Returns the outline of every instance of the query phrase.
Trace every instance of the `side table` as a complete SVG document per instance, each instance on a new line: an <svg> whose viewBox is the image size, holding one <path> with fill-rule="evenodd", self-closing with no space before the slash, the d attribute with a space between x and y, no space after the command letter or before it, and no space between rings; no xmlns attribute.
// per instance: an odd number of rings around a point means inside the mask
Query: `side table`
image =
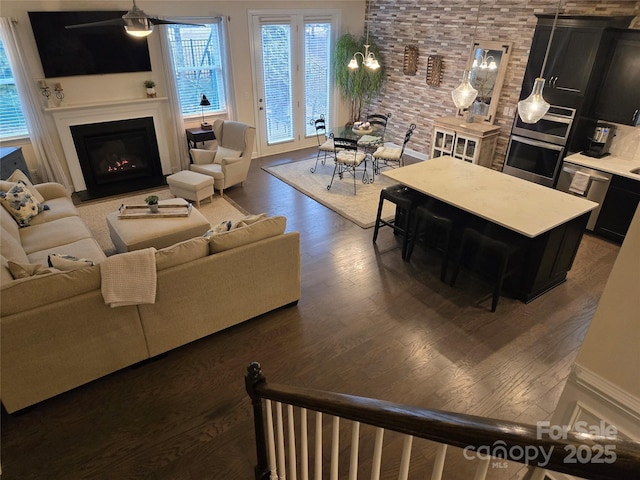
<svg viewBox="0 0 640 480"><path fill-rule="evenodd" d="M191 162L193 161L191 157L190 150L192 148L197 148L197 143L202 142L203 146L205 141L215 140L215 135L213 130L205 130L201 128L192 128L185 130L187 139L187 144L190 158Z"/></svg>

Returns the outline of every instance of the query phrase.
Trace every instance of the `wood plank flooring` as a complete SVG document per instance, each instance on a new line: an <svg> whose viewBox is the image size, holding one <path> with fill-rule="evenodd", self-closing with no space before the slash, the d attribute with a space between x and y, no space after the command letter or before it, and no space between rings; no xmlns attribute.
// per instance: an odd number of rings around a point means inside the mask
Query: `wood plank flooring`
<svg viewBox="0 0 640 480"><path fill-rule="evenodd" d="M382 229L376 246L371 243L372 229L362 229L261 170L262 166L297 160L309 154L308 150L255 160L245 186L230 189L224 193L249 212L287 215L288 229L301 231L302 271L302 297L297 307L275 311L170 352L167 356L112 374L11 416L2 411L1 462L3 479L252 479L255 460L251 410L242 379L248 363L259 360L269 381L360 395L426 407L532 423L551 417L620 247L586 233L567 282L528 304L502 297L495 313L490 312L491 285L462 272L454 289L439 280L440 261L437 253L417 247L410 263L401 261L399 240L388 229ZM419 470L430 466L432 446L415 442L411 478L426 478ZM470 478L470 462L460 460L459 450L448 470L450 478ZM491 472L494 478L520 478L524 470L510 463L509 468ZM384 456L401 448L400 441L389 434Z"/></svg>

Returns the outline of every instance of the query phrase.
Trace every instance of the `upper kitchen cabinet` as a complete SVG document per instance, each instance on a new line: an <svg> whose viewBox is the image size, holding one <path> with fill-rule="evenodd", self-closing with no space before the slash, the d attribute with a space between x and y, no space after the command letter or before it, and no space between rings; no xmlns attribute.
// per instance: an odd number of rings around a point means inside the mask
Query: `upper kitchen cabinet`
<svg viewBox="0 0 640 480"><path fill-rule="evenodd" d="M597 70L601 43L605 30L612 27L627 27L633 17L568 16L559 18L553 35L545 68L542 75L545 80L545 97L550 103L566 106L577 106L592 82L593 72ZM540 76L554 21L554 15L538 15L538 23L535 31L523 84L522 94L523 98L529 95L535 79Z"/></svg>
<svg viewBox="0 0 640 480"><path fill-rule="evenodd" d="M636 126L640 124L640 30L615 30L613 36L609 57L609 61L599 88L594 115L597 119L622 124Z"/></svg>

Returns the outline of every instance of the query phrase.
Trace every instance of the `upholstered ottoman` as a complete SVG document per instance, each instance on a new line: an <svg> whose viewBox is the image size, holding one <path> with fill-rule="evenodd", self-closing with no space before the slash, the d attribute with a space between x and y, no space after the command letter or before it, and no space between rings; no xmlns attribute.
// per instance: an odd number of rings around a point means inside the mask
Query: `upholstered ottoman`
<svg viewBox="0 0 640 480"><path fill-rule="evenodd" d="M113 212L107 215L106 219L111 239L119 253L153 247L159 249L167 247L179 242L202 235L212 227L206 218L195 209L191 208L189 216L183 217L177 217L119 218L119 211ZM183 199L160 200L160 204L164 204L188 203Z"/></svg>
<svg viewBox="0 0 640 480"><path fill-rule="evenodd" d="M214 185L214 178L210 176L187 170L184 170L168 176L166 180L169 186L171 192L174 196L197 202L195 206L200 207L200 201L208 197L213 201Z"/></svg>

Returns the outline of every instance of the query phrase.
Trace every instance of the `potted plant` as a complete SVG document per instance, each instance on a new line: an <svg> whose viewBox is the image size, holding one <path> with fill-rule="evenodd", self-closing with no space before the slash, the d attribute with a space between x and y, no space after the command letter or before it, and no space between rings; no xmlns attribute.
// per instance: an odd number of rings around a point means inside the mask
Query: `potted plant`
<svg viewBox="0 0 640 480"><path fill-rule="evenodd" d="M147 90L147 98L155 98L156 96L155 85L156 85L154 81L152 80L146 80L143 82Z"/></svg>
<svg viewBox="0 0 640 480"><path fill-rule="evenodd" d="M381 91L385 77L384 66L374 71L368 69L363 66L361 60L358 55L360 67L354 70L348 68L348 64L356 52L364 52L366 40L363 36L358 40L352 35L347 33L339 38L336 44L334 59L334 65L335 81L343 97L351 101L351 124L361 119L365 105L369 103L373 96ZM380 60L381 58L378 48L373 41L369 40L369 51L374 53L375 57Z"/></svg>
<svg viewBox="0 0 640 480"><path fill-rule="evenodd" d="M158 204L159 200L159 197L155 195L150 195L145 198L145 202L149 207L151 213L157 213L159 210Z"/></svg>

